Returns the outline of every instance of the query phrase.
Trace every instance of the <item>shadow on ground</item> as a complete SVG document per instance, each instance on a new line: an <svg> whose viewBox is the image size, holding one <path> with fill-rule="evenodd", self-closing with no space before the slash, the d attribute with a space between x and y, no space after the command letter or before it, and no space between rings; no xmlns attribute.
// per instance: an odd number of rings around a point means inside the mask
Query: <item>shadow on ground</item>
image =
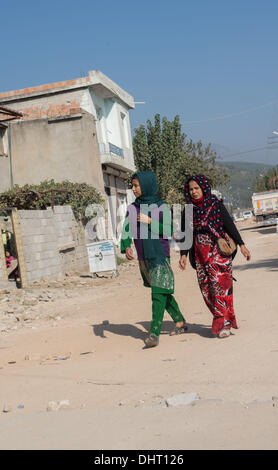
<svg viewBox="0 0 278 470"><path fill-rule="evenodd" d="M276 233L276 225L274 226L265 227L267 226L250 227L242 228L241 227L240 232L247 231L252 231L257 232L261 234L272 234Z"/></svg>
<svg viewBox="0 0 278 470"><path fill-rule="evenodd" d="M129 336L138 339L144 340L146 336L146 332L142 331L141 329L133 325L129 324L114 324L111 323L107 324L102 324L92 325L93 330L95 335L100 337L103 338L107 338L107 336L105 336L105 332L108 332L116 334L122 336Z"/></svg>
<svg viewBox="0 0 278 470"><path fill-rule="evenodd" d="M278 259L266 259L268 260L264 260L258 261L254 263L249 263L242 265L233 267L233 271L240 271L256 269L260 268L262 269L266 269L269 271L278 271Z"/></svg>
<svg viewBox="0 0 278 470"><path fill-rule="evenodd" d="M124 336L129 336L144 341L148 334L150 329L151 323L150 321L144 321L136 323L145 329L143 330L134 325L128 324L103 324L91 325L93 329L95 335L100 337L106 339L105 332L109 332L117 335ZM196 334L203 337L210 338L214 337L211 333L211 326L200 324L192 323L188 323L188 331L185 333L178 336L185 337L190 334ZM164 321L162 326L161 335L169 335L174 328L174 323L171 321Z"/></svg>

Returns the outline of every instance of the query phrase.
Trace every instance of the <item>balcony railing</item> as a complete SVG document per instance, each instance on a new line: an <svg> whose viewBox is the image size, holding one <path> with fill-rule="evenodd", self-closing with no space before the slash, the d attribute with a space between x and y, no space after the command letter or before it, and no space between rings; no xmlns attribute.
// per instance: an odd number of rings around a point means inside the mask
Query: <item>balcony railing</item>
<svg viewBox="0 0 278 470"><path fill-rule="evenodd" d="M100 143L99 145L99 149L101 154L114 154L121 157L122 158L124 158L124 153L123 149L109 142L110 143Z"/></svg>

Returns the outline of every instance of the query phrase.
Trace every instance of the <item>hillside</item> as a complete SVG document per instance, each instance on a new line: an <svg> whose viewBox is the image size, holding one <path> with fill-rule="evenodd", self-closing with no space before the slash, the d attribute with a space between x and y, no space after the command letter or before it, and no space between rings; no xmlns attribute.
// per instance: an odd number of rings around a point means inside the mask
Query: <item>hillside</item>
<svg viewBox="0 0 278 470"><path fill-rule="evenodd" d="M220 161L216 164L222 169L225 169L230 178L230 182L226 187L217 188L221 191L224 198L224 202L231 203L234 209L239 208L243 209L251 208L251 198L253 191L253 185L257 177L259 176L272 167L272 165L250 162L230 162Z"/></svg>

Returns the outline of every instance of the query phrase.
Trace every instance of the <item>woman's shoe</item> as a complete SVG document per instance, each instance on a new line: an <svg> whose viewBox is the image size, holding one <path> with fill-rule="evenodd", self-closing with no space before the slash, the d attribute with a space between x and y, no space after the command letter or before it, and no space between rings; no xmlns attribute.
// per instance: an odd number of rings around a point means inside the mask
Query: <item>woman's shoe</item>
<svg viewBox="0 0 278 470"><path fill-rule="evenodd" d="M230 330L231 329L224 328L219 332L218 337L220 338L224 338L229 337L231 333Z"/></svg>
<svg viewBox="0 0 278 470"><path fill-rule="evenodd" d="M147 347L154 347L158 345L159 343L159 337L155 336L154 334L150 334L145 340L145 343Z"/></svg>
<svg viewBox="0 0 278 470"><path fill-rule="evenodd" d="M178 334L182 334L188 331L188 327L186 323L186 321L184 321L182 325L179 327L175 326L174 330L172 332L171 330L170 336L173 336Z"/></svg>

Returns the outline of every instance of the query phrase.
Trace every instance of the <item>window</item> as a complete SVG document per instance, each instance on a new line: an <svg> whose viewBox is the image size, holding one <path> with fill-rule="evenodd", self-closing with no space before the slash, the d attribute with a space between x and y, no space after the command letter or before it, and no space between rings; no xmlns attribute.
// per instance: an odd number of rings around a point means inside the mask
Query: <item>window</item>
<svg viewBox="0 0 278 470"><path fill-rule="evenodd" d="M6 128L2 127L0 127L0 157L7 156L6 139Z"/></svg>
<svg viewBox="0 0 278 470"><path fill-rule="evenodd" d="M99 143L102 143L106 141L105 136L104 126L104 122L103 111L101 107L97 106L96 107L96 111L97 123L96 123L98 139Z"/></svg>
<svg viewBox="0 0 278 470"><path fill-rule="evenodd" d="M122 143L122 147L126 148L129 147L129 137L128 132L127 115L122 112L120 112L121 122L121 127Z"/></svg>

